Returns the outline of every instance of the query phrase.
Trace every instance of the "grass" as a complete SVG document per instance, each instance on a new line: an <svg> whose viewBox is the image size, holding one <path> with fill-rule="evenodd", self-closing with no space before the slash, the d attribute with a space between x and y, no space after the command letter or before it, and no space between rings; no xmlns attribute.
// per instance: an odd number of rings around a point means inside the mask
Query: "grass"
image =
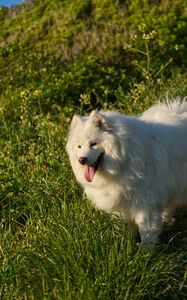
<svg viewBox="0 0 187 300"><path fill-rule="evenodd" d="M74 192L75 187L69 187L70 191L62 198L62 189L55 181L54 183L61 191L58 196L52 183L45 181L37 190L33 191L33 195L27 199L27 206L30 210L30 215L25 225L12 221L12 228L7 229L1 237L1 254L2 258L1 275L1 291L2 299L181 299L185 299L186 287L186 282L184 266L186 262L185 252L179 249L169 253L168 249L157 248L148 250L136 245L130 234L122 223L123 234L119 235L116 231L113 223L107 215L96 212L85 202L81 202L79 194Z"/></svg>
<svg viewBox="0 0 187 300"><path fill-rule="evenodd" d="M73 114L78 112L85 113L96 107L116 109L126 113L138 114L157 100L187 95L186 60L186 30L187 26L186 5L183 0L173 1L117 1L79 0L69 1L29 0L22 5L13 9L0 8L0 130L0 299L5 300L72 300L102 300L187 299L187 253L185 239L187 235L186 212L182 210L177 212L177 223L172 228L165 230L161 237L161 245L146 249L138 244L121 220L112 220L109 215L95 210L84 197L81 189L75 181L65 150L68 125Z"/></svg>
<svg viewBox="0 0 187 300"><path fill-rule="evenodd" d="M187 277L186 268L187 258L186 245L182 242L183 234L187 229L184 225L185 214L181 220L179 213L178 228L164 235L162 244L149 250L138 244L121 220L111 220L110 216L104 213L95 211L83 196L82 191L77 184L73 175L64 149L66 141L67 127L69 120L68 113L64 114L64 109L46 115L33 111L29 103L22 104L20 107L14 108L15 120L7 118L11 110L3 110L0 116L1 124L1 160L0 195L1 199L0 222L0 295L2 300L21 299L118 299L185 299L187 291Z"/></svg>

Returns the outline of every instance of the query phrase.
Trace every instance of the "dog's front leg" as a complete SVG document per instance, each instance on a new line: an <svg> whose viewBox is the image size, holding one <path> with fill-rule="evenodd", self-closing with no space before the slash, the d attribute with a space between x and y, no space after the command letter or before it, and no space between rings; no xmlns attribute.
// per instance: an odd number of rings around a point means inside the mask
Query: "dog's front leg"
<svg viewBox="0 0 187 300"><path fill-rule="evenodd" d="M138 226L139 232L141 238L141 242L147 246L149 246L148 247L153 245L157 242L158 238L159 235L161 231L162 221L161 214L158 212L153 213L149 215L144 212L140 212L142 213L138 213L136 217L135 222Z"/></svg>

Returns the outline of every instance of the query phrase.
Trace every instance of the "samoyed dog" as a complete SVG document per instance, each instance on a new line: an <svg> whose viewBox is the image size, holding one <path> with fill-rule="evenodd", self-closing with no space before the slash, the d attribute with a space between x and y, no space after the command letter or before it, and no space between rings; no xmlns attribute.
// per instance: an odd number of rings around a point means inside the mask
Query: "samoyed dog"
<svg viewBox="0 0 187 300"><path fill-rule="evenodd" d="M77 115L73 117L70 127L66 149L69 156L70 162L77 180L82 186L87 196L96 208L113 214L121 217L126 222L133 226L138 227L141 240L145 244L150 245L156 242L161 231L163 222L166 218L170 222L176 207L187 204L187 101L178 99L166 104L160 103L153 106L138 117L127 116L114 111L92 111L90 115L82 117Z"/></svg>

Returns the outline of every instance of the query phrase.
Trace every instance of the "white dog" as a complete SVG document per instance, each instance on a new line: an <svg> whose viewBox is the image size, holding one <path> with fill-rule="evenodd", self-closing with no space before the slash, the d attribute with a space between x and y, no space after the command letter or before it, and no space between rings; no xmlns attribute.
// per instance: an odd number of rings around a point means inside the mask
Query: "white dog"
<svg viewBox="0 0 187 300"><path fill-rule="evenodd" d="M138 118L123 115L119 113L110 111L104 112L92 111L89 116L83 117L75 115L71 123L67 146L66 147L73 170L77 180L82 186L87 196L97 209L106 211L122 217L127 223L138 226L139 231L142 242L149 245L155 242L160 234L163 221L165 217L170 220L176 208L181 205L187 204L187 102L176 100L168 104L159 104L155 105Z"/></svg>

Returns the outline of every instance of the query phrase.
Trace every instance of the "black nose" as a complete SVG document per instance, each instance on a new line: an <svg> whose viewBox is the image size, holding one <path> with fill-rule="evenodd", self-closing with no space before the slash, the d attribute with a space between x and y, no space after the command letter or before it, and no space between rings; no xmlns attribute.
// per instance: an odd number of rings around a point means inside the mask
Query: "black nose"
<svg viewBox="0 0 187 300"><path fill-rule="evenodd" d="M80 164L85 165L87 161L87 158L85 157L80 157L79 160Z"/></svg>

